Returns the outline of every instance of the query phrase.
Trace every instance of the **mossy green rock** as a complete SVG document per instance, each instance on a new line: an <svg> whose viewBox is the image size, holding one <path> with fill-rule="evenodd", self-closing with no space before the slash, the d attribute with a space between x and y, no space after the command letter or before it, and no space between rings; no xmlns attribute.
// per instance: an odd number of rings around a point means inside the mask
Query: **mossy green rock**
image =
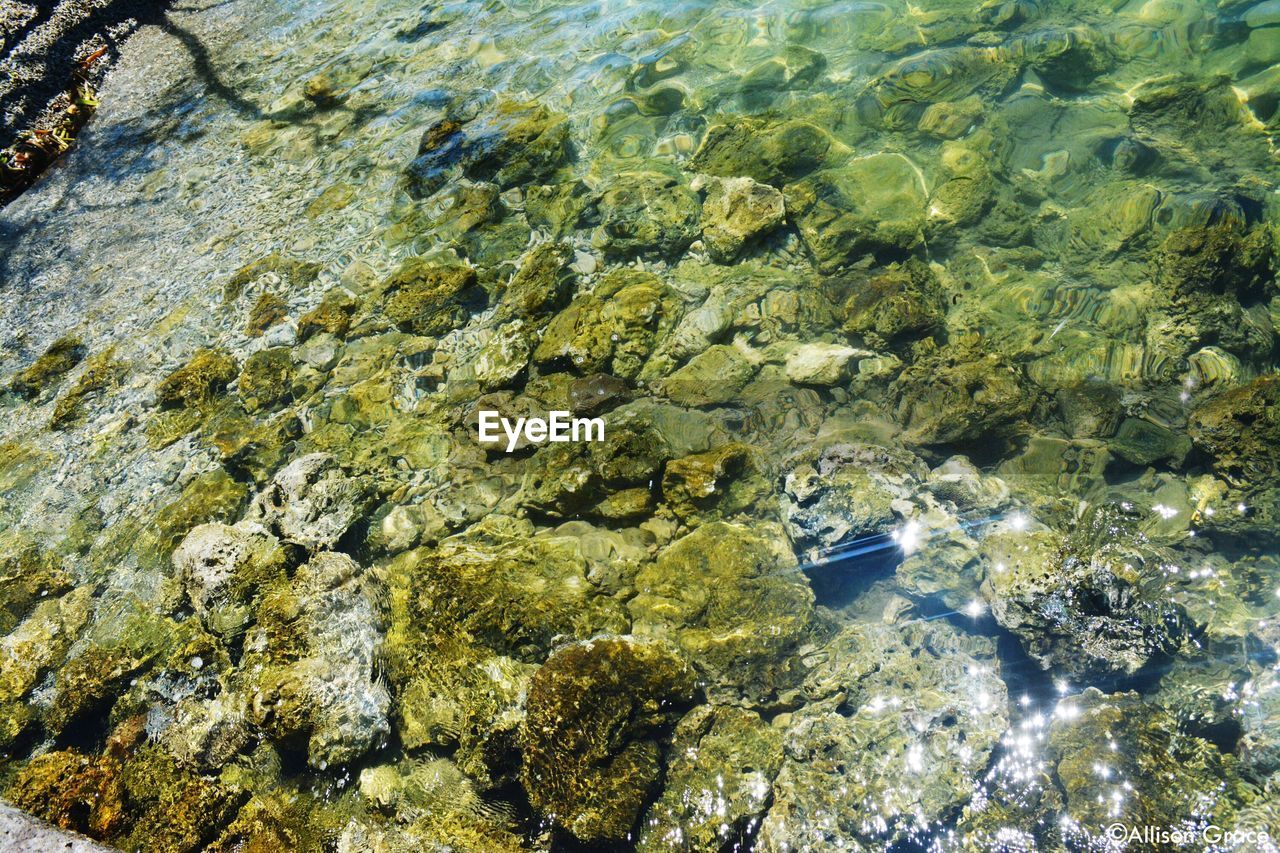
<svg viewBox="0 0 1280 853"><path fill-rule="evenodd" d="M900 374L889 391L896 402L897 418L905 427L904 439L910 444L946 444L967 442L1011 431L1032 412L1036 398L1021 369L984 350L977 336L967 336L940 350L925 349L924 354Z"/></svg>
<svg viewBox="0 0 1280 853"><path fill-rule="evenodd" d="M302 288L314 281L323 265L303 261L283 255L278 252L273 252L265 256L247 264L230 277L223 288L223 302L228 303L235 302L247 286L265 275L273 275L293 287Z"/></svg>
<svg viewBox="0 0 1280 853"><path fill-rule="evenodd" d="M43 552L35 542L12 534L0 538L0 635L9 634L43 598L64 594L72 588L72 579L54 554Z"/></svg>
<svg viewBox="0 0 1280 853"><path fill-rule="evenodd" d="M461 266L444 266L416 257L406 261L380 285L382 309L387 319L403 330L419 334L441 334L464 324L473 310L483 305L483 294L476 286L476 273L472 268Z"/></svg>
<svg viewBox="0 0 1280 853"><path fill-rule="evenodd" d="M542 661L558 636L586 638L596 633L626 631L629 622L622 605L587 578L591 565L581 552L581 544L571 537L533 537L530 523L492 514L463 534L445 539L436 548L420 548L397 557L388 569L393 589L393 622L389 650L404 657L407 677L411 662L438 645L450 650L457 642L470 642L523 662Z"/></svg>
<svg viewBox="0 0 1280 853"><path fill-rule="evenodd" d="M689 362L672 373L658 385L659 389L674 402L688 406L703 406L727 403L737 398L742 390L756 373L757 367L742 350L732 345L715 344L693 357Z"/></svg>
<svg viewBox="0 0 1280 853"><path fill-rule="evenodd" d="M351 325L352 318L359 306L359 301L344 291L336 288L326 292L317 306L298 318L298 337L303 342L322 331L340 339L344 338Z"/></svg>
<svg viewBox="0 0 1280 853"><path fill-rule="evenodd" d="M1066 796L1067 813L1087 831L1100 836L1117 820L1124 826L1179 826L1184 820L1202 821L1229 827L1243 791L1233 757L1221 754L1210 742L1180 732L1175 721L1160 710L1145 704L1136 693L1105 694L1091 687L1079 695L1064 700L1071 712L1057 714L1049 730L1048 744L1056 763L1056 776Z"/></svg>
<svg viewBox="0 0 1280 853"><path fill-rule="evenodd" d="M116 359L113 347L86 358L80 374L69 388L57 399L49 423L50 429L58 430L67 428L84 416L86 405L118 386L128 371L128 365Z"/></svg>
<svg viewBox="0 0 1280 853"><path fill-rule="evenodd" d="M876 848L908 836L914 828L942 820L973 795L972 776L982 773L1008 725L1006 688L997 671L994 643L987 638L965 635L943 622L914 622L906 625L856 624L845 628L812 656L813 670L805 681L806 707L795 713L784 737L785 761L773 785L773 803L761 827L756 849L767 850Z"/></svg>
<svg viewBox="0 0 1280 853"><path fill-rule="evenodd" d="M600 224L592 234L592 244L608 257L625 259L636 256L659 258L673 258L679 256L699 234L700 206L697 196L685 185L674 177L656 173L626 173L613 179L599 198L597 205Z"/></svg>
<svg viewBox="0 0 1280 853"><path fill-rule="evenodd" d="M750 512L764 502L772 493L765 470L764 460L758 449L739 443L731 443L706 452L672 460L665 466L661 482L663 499L679 519L692 525L703 519L732 517L735 513Z"/></svg>
<svg viewBox="0 0 1280 853"><path fill-rule="evenodd" d="M160 406L170 408L203 406L222 394L239 372L236 360L227 352L217 349L203 349L196 352L186 364L171 373L159 383L156 389L156 400Z"/></svg>
<svg viewBox="0 0 1280 853"><path fill-rule="evenodd" d="M248 411L272 410L290 401L295 370L290 347L276 347L255 353L246 359L239 376L239 393Z"/></svg>
<svg viewBox="0 0 1280 853"><path fill-rule="evenodd" d="M772 727L753 712L729 706L701 705L682 718L674 732L662 795L647 811L641 825L637 847L643 853L662 851L693 851L719 849L751 833L771 802L771 784L783 762L782 729Z"/></svg>
<svg viewBox="0 0 1280 853"><path fill-rule="evenodd" d="M843 331L859 336L873 347L889 346L924 335L941 327L944 318L942 290L932 270L925 263L912 260L901 264L894 264L873 275L856 274L829 281L827 287L837 299L842 299Z"/></svg>
<svg viewBox="0 0 1280 853"><path fill-rule="evenodd" d="M1187 630L1185 617L1163 592L1170 555L1147 542L1113 511L1099 511L1080 521L1078 529L1068 539L1047 531L996 531L982 543L987 575L981 590L996 620L1020 639L1028 654L1047 668L1079 681L1116 675L1132 676L1153 660L1176 650Z"/></svg>
<svg viewBox="0 0 1280 853"><path fill-rule="evenodd" d="M702 209L703 240L711 257L721 263L732 263L743 249L781 224L785 216L783 194L775 188L746 177L712 178L705 182L706 192Z"/></svg>
<svg viewBox="0 0 1280 853"><path fill-rule="evenodd" d="M652 274L628 270L619 270L608 274L593 294L579 297L550 321L532 356L535 363L548 366L565 365L582 374L605 372L625 378L635 377L651 353L664 315L664 289L660 280Z"/></svg>
<svg viewBox="0 0 1280 853"><path fill-rule="evenodd" d="M725 178L744 176L778 187L802 177L815 170L839 161L848 153L848 148L816 125L799 119L760 118L741 116L711 127L688 166L691 170Z"/></svg>
<svg viewBox="0 0 1280 853"><path fill-rule="evenodd" d="M905 157L898 154L880 153L851 160L837 169L824 170L786 187L786 206L819 270L830 272L869 253L884 251L899 253L911 250L920 244L925 223L926 195L918 168Z"/></svg>
<svg viewBox="0 0 1280 853"><path fill-rule="evenodd" d="M214 521L231 522L238 516L248 496L248 487L234 479L223 468L217 468L193 479L183 490L178 499L158 510L150 523L132 545L141 565L167 570L172 552L191 528L203 522Z"/></svg>
<svg viewBox="0 0 1280 853"><path fill-rule="evenodd" d="M564 647L551 656L535 674L529 688L521 780L533 806L582 841L621 841L628 836L661 777L660 753L656 738L674 723L682 708L690 706L696 696L695 675L686 662L665 644L626 637L606 637Z"/></svg>
<svg viewBox="0 0 1280 853"><path fill-rule="evenodd" d="M625 489L649 485L659 472L670 451L661 433L643 417L623 415L605 418L605 438L601 442L548 444L537 452L526 470L519 495L521 505L553 517L572 516L598 503L612 493Z"/></svg>
<svg viewBox="0 0 1280 853"><path fill-rule="evenodd" d="M528 253L502 293L496 315L498 319L517 318L532 318L560 308L572 290L573 277L567 266L573 257L573 249L566 243L543 243Z"/></svg>
<svg viewBox="0 0 1280 853"><path fill-rule="evenodd" d="M76 367L85 357L88 351L78 337L66 336L55 341L30 365L13 377L10 383L10 390L28 399L36 397L45 390L55 387L68 372Z"/></svg>
<svg viewBox="0 0 1280 853"><path fill-rule="evenodd" d="M232 526L220 523L207 523L193 528L174 551L172 558L175 578L183 587L194 611L208 629L216 634L237 635L250 621L255 597L264 586L284 578L287 565L287 555L277 540L259 526L248 523Z"/></svg>
<svg viewBox="0 0 1280 853"><path fill-rule="evenodd" d="M795 558L783 533L775 524L757 523L750 528L714 520L668 546L653 563L642 568L636 578L637 595L628 602L636 635L667 637L679 646L707 681L709 693L766 706L797 687L803 673L796 651L810 638L814 597L804 576L795 570Z"/></svg>

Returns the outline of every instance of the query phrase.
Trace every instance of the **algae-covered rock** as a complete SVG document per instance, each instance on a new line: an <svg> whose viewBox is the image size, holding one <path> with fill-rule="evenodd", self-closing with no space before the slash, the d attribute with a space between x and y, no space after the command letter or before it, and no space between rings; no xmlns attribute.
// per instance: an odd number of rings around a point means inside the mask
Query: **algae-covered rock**
<svg viewBox="0 0 1280 853"><path fill-rule="evenodd" d="M84 754L73 750L60 750L38 756L21 768L5 792L6 798L20 808L61 828L101 838L113 838L125 827L127 818L125 792L118 765L115 761Z"/></svg>
<svg viewBox="0 0 1280 853"><path fill-rule="evenodd" d="M786 206L819 270L830 272L867 254L882 251L900 253L912 250L921 242L925 222L926 192L918 168L902 154L879 153L850 160L839 168L821 171L786 187Z"/></svg>
<svg viewBox="0 0 1280 853"><path fill-rule="evenodd" d="M902 265L895 264L873 276L852 276L830 282L828 286L838 294L843 294L843 328L846 332L860 336L872 346L886 346L924 335L941 326L944 314L941 289L936 277L928 266L917 261L909 261Z"/></svg>
<svg viewBox="0 0 1280 853"><path fill-rule="evenodd" d="M521 779L532 805L582 841L621 841L628 836L661 776L660 752L656 739L696 697L695 675L687 663L664 643L627 637L606 637L564 647L551 656L536 673L529 687Z"/></svg>
<svg viewBox="0 0 1280 853"><path fill-rule="evenodd" d="M36 713L24 701L32 691L64 657L90 617L94 603L93 588L85 586L73 590L63 597L46 599L37 604L26 619L0 640L0 749L5 751L35 722Z"/></svg>
<svg viewBox="0 0 1280 853"><path fill-rule="evenodd" d="M388 319L402 330L425 335L438 335L464 324L473 312L483 306L485 296L476 286L476 270L466 266L444 266L417 257L407 260L379 286L382 311Z"/></svg>
<svg viewBox="0 0 1280 853"><path fill-rule="evenodd" d="M318 305L298 318L298 337L300 341L305 341L317 333L325 332L339 339L344 338L351 325L352 319L359 305L358 300L338 287L326 292Z"/></svg>
<svg viewBox="0 0 1280 853"><path fill-rule="evenodd" d="M852 441L842 441L804 450L784 463L783 487L784 491L783 518L792 540L815 556L828 553L842 544L863 536L883 535L891 532L899 520L895 507L901 501L912 496L927 473L927 466L902 449Z"/></svg>
<svg viewBox="0 0 1280 853"><path fill-rule="evenodd" d="M224 392L227 386L238 375L238 365L231 355L219 349L201 349L192 355L188 362L165 377L156 387L156 400L161 407L198 407L208 403Z"/></svg>
<svg viewBox="0 0 1280 853"><path fill-rule="evenodd" d="M445 539L435 548L420 548L397 557L389 570L404 598L393 598L395 610L393 626L397 642L411 645L402 651L412 660L433 646L468 641L522 661L541 661L557 636L585 638L602 631L625 631L629 623L621 605L590 580L591 564L582 554L580 543L571 537L533 537L530 523L492 515L462 534ZM413 638L424 634L430 644L417 647Z"/></svg>
<svg viewBox="0 0 1280 853"><path fill-rule="evenodd" d="M661 432L643 416L624 413L606 418L603 441L549 444L539 449L525 470L518 498L521 505L553 517L571 516L599 502L611 493L627 488L652 485L671 449Z"/></svg>
<svg viewBox="0 0 1280 853"><path fill-rule="evenodd" d="M368 509L372 498L371 487L365 478L348 474L339 465L333 455L315 453L297 458L278 472L271 482L254 500L248 516L275 532L283 541L299 545L311 551L332 549L344 535Z"/></svg>
<svg viewBox="0 0 1280 853"><path fill-rule="evenodd" d="M671 460L665 466L661 480L663 498L676 516L691 525L704 518L727 518L739 513L758 509L771 494L771 488L766 475L764 461L758 449L739 443L730 443L706 452Z"/></svg>
<svg viewBox="0 0 1280 853"><path fill-rule="evenodd" d="M499 319L518 318L533 318L560 308L572 289L573 277L567 266L574 255L570 245L562 243L543 243L532 250L525 258L503 291L495 317Z"/></svg>
<svg viewBox="0 0 1280 853"><path fill-rule="evenodd" d="M716 520L705 524L663 550L655 562L642 568L636 578L637 595L628 602L634 634L668 638L682 649L708 683L709 694L727 701L767 706L797 687L804 674L795 653L810 637L814 597L804 576L795 570L795 557L778 526L760 522L749 528Z"/></svg>
<svg viewBox="0 0 1280 853"><path fill-rule="evenodd" d="M266 330L285 319L288 313L288 305L283 298L273 293L264 291L254 303L250 310L245 326L245 334L251 337L261 337Z"/></svg>
<svg viewBox="0 0 1280 853"><path fill-rule="evenodd" d="M491 115L464 124L453 118L445 118L431 125L422 136L416 157L407 169L409 187L417 196L428 196L439 190L456 170L473 180L490 181L501 187L544 182L571 155L568 119L539 104L501 101Z"/></svg>
<svg viewBox="0 0 1280 853"><path fill-rule="evenodd" d="M124 787L131 816L128 828L130 832L117 842L125 849L142 848L169 851L197 851L217 833L217 829L230 821L246 796L243 791L179 767L174 760L156 746L145 746L124 763L120 777Z"/></svg>
<svg viewBox="0 0 1280 853"><path fill-rule="evenodd" d="M555 185L535 185L527 187L525 200L526 216L531 226L544 232L553 238L558 239L565 236L576 227L586 212L592 209L596 196L585 183L579 180Z"/></svg>
<svg viewBox="0 0 1280 853"><path fill-rule="evenodd" d="M721 849L749 836L771 801L771 784L782 763L782 730L771 726L751 711L725 706L701 705L682 718L674 731L662 796L646 811L636 848L641 851L690 851Z"/></svg>
<svg viewBox="0 0 1280 853"><path fill-rule="evenodd" d="M1280 377L1265 375L1206 400L1192 411L1188 419L1188 431L1195 447L1207 456L1217 479L1206 478L1196 487L1199 522L1210 531L1232 537L1274 536L1275 521L1280 518L1280 495L1275 486L1280 464L1277 441L1280 436Z"/></svg>
<svg viewBox="0 0 1280 853"><path fill-rule="evenodd" d="M210 631L219 634L235 635L247 625L251 617L253 600L262 587L285 576L287 557L277 540L256 524L244 523L234 526L218 523L209 523L193 528L175 550L172 557L175 577L183 587L196 614Z"/></svg>
<svg viewBox="0 0 1280 853"><path fill-rule="evenodd" d="M72 588L73 580L57 557L44 551L32 540L12 534L0 537L0 635L8 635L43 598L64 594Z"/></svg>
<svg viewBox="0 0 1280 853"><path fill-rule="evenodd" d="M861 623L846 627L818 652L804 688L810 703L796 713L784 737L785 760L773 786L773 803L761 827L756 847L769 851L878 847L938 824L973 795L973 779L982 772L1008 725L1005 683L999 677L992 640L965 635L942 622L916 622L901 626Z"/></svg>
<svg viewBox="0 0 1280 853"><path fill-rule="evenodd" d="M817 169L838 161L848 154L848 148L816 125L800 119L783 120L742 116L711 126L689 164L691 170L725 178L745 176L778 187L802 177Z"/></svg>
<svg viewBox="0 0 1280 853"><path fill-rule="evenodd" d="M1176 651L1188 628L1179 608L1167 599L1165 569L1172 558L1151 544L1114 510L1103 508L1083 519L1069 538L1044 530L1001 530L992 533L983 544L987 569L982 591L996 620L1019 637L1028 654L1047 668L1080 680L1137 673L1153 659Z"/></svg>
<svg viewBox="0 0 1280 853"><path fill-rule="evenodd" d="M10 390L28 399L35 398L44 391L55 387L67 373L73 369L83 360L88 350L77 336L65 336L55 341L30 365L14 376L9 384Z"/></svg>
<svg viewBox="0 0 1280 853"><path fill-rule="evenodd" d="M287 347L275 347L255 353L247 358L239 375L238 386L241 398L249 411L272 410L291 401L294 388L295 369L291 349Z"/></svg>
<svg viewBox="0 0 1280 853"><path fill-rule="evenodd" d="M1232 221L1204 228L1190 227L1171 232L1155 255L1153 272L1157 288L1156 309L1148 319L1147 342L1158 353L1183 358L1202 346L1211 345L1247 358L1269 358L1276 347L1274 324L1259 304L1275 293L1272 237L1265 228L1245 229Z"/></svg>
<svg viewBox="0 0 1280 853"><path fill-rule="evenodd" d="M705 181L706 192L702 207L702 236L710 257L721 263L732 263L746 246L782 223L784 218L784 203L782 193L769 185L760 183L748 177L712 178ZM695 182L694 189L702 188L704 182Z"/></svg>
<svg viewBox="0 0 1280 853"><path fill-rule="evenodd" d="M58 430L65 429L84 416L86 405L117 386L128 371L128 365L117 359L113 347L90 356L86 359L80 374L72 384L56 401L49 423L50 429Z"/></svg>
<svg viewBox="0 0 1280 853"><path fill-rule="evenodd" d="M985 352L977 336L968 336L945 348L932 352L926 347L925 354L902 372L891 387L891 394L897 402L897 418L905 427L904 439L913 444L945 444L975 441L1010 431L1033 410L1035 397L1020 368L1003 361L996 353Z"/></svg>
<svg viewBox="0 0 1280 853"><path fill-rule="evenodd" d="M731 345L715 344L695 356L687 363L672 373L659 384L658 388L674 402L687 406L703 406L727 403L733 401L756 373L757 366L741 348Z"/></svg>
<svg viewBox="0 0 1280 853"><path fill-rule="evenodd" d="M532 356L535 363L550 366L566 364L579 373L607 372L625 378L635 377L652 352L659 327L664 315L664 287L655 275L632 270L620 269L609 273L592 294L579 297L550 321Z"/></svg>
<svg viewBox="0 0 1280 853"><path fill-rule="evenodd" d="M670 258L680 255L698 235L700 206L696 195L677 178L657 173L625 173L614 178L597 201L599 224L592 235L592 244L610 257L626 259L635 256Z"/></svg>
<svg viewBox="0 0 1280 853"><path fill-rule="evenodd" d="M142 566L167 570L174 549L191 528L201 523L213 521L230 522L238 517L248 495L248 487L232 478L222 467L196 476L185 488L179 497L156 512L151 523L145 527L132 546Z"/></svg>
<svg viewBox="0 0 1280 853"><path fill-rule="evenodd" d="M1107 828L1117 822L1124 826L1181 826L1183 821L1202 821L1228 827L1242 791L1233 757L1223 755L1210 742L1180 732L1174 720L1156 708L1146 705L1136 693L1105 694L1093 687L1079 695L1062 700L1067 713L1058 712L1049 730L1048 744L1056 764L1056 777L1066 797L1067 814L1087 833L1104 838Z"/></svg>
<svg viewBox="0 0 1280 853"><path fill-rule="evenodd" d="M257 612L257 625L245 637L248 706L252 720L279 740L305 739L309 765L318 768L350 763L384 744L389 734L390 695L376 673L386 620L382 589L375 577L344 554L322 551L299 569L290 587L280 586L264 598Z"/></svg>
<svg viewBox="0 0 1280 853"><path fill-rule="evenodd" d="M229 278L223 288L223 303L234 303L249 285L268 276L273 280L300 289L305 287L316 279L323 265L303 261L283 255L278 252L273 252L244 266Z"/></svg>

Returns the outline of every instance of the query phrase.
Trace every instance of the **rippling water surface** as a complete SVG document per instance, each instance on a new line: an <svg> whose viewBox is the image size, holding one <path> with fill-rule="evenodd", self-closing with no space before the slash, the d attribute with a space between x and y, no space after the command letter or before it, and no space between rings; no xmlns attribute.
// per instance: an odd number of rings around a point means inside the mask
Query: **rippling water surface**
<svg viewBox="0 0 1280 853"><path fill-rule="evenodd" d="M123 849L1002 850L1274 849L1280 830L1280 400L1274 134L1280 118L1280 2L1051 0L882 2L326 2L185 5L129 41L101 94L102 108L65 162L0 216L0 787L17 806ZM476 425L486 409L514 418L564 410L605 419L605 441L589 444L483 443Z"/></svg>

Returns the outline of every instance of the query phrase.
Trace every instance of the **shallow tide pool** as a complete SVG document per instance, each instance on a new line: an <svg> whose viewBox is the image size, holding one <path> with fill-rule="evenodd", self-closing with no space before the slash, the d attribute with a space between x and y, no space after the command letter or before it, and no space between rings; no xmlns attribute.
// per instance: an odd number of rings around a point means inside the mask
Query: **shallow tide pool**
<svg viewBox="0 0 1280 853"><path fill-rule="evenodd" d="M1275 850L1280 831L1280 244L1275 133L1280 124L1280 1L803 2L203 2L174 8L128 41L72 154L0 215L0 798L121 850L1010 851ZM552 415L600 420L602 440L482 439L481 423Z"/></svg>

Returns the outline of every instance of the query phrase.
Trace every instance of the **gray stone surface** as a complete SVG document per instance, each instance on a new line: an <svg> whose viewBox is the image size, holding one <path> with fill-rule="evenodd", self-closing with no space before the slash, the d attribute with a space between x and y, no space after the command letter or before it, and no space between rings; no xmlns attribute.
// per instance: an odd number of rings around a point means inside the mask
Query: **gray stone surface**
<svg viewBox="0 0 1280 853"><path fill-rule="evenodd" d="M21 812L0 801L0 851L67 851L71 853L105 853L114 849L99 844L85 837L63 831Z"/></svg>

